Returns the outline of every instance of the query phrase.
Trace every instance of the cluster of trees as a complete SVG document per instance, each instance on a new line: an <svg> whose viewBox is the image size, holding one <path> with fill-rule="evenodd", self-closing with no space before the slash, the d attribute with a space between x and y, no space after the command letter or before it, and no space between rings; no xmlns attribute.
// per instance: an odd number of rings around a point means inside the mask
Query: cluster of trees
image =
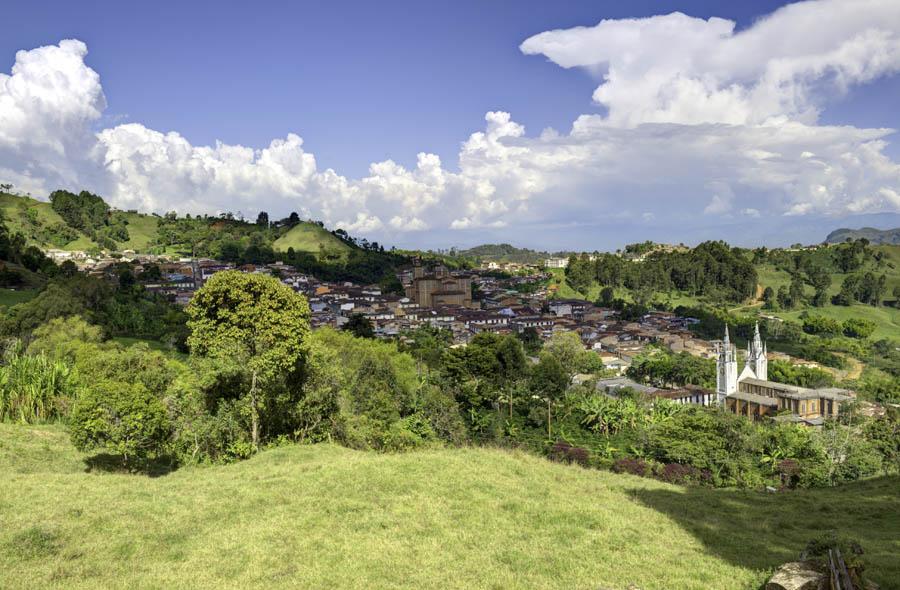
<svg viewBox="0 0 900 590"><path fill-rule="evenodd" d="M703 295L711 299L730 301L741 301L753 296L758 278L755 268L740 249L730 247L723 242L710 241L686 251L653 251L640 262L632 261L614 254L597 254L592 261L588 255L571 256L566 271L566 278L572 288L585 294L595 282L605 287L623 287L635 292L661 293L676 290L693 295Z"/></svg>
<svg viewBox="0 0 900 590"><path fill-rule="evenodd" d="M875 306L881 305L887 293L887 280L885 274L878 275L872 272L867 272L863 274L852 274L847 276L842 283L839 293L832 298L832 304L848 306L855 302L858 302Z"/></svg>
<svg viewBox="0 0 900 590"><path fill-rule="evenodd" d="M0 287L16 287L22 285L25 281L25 276L19 267L35 272L42 272L48 274L55 274L57 270L56 265L44 255L42 251L34 246L29 246L25 237L20 233L11 233L6 226L2 211L0 211Z"/></svg>
<svg viewBox="0 0 900 590"><path fill-rule="evenodd" d="M158 242L155 248L160 251L173 246L185 247L195 256L204 256L238 264L268 264L278 261L294 266L300 271L328 281L350 281L362 283L380 283L389 290L400 289L395 274L398 267L410 259L396 252L388 252L376 242L355 238L339 229L330 233L350 247L338 253L322 247L318 253L299 251L290 248L285 252L275 252L273 245L276 239L301 222L296 212L281 220L270 221L267 213L261 211L256 223L250 223L227 213L219 217L199 216L179 217L172 211L158 220ZM321 226L321 222L313 222Z"/></svg>
<svg viewBox="0 0 900 590"><path fill-rule="evenodd" d="M64 190L58 190L51 193L49 197L53 210L58 213L70 228L85 233L102 248L109 249L117 249L117 242L124 242L129 240L129 235L127 227L128 221L121 212L112 212L108 204L99 196L87 191L82 191L77 194Z"/></svg>
<svg viewBox="0 0 900 590"><path fill-rule="evenodd" d="M791 274L790 286L783 285L776 291L770 286L765 289L763 297L767 309L792 309L808 305L822 307L829 303L847 306L857 302L873 305L881 305L888 294L886 273L878 271L890 263L884 254L869 247L869 242L863 238L827 248L810 249L801 251L756 249L753 254L754 263L771 262L776 268ZM847 274L838 293L829 299L828 294L835 273ZM812 297L807 297L805 293L806 284L814 289ZM896 290L895 297L900 297L900 289Z"/></svg>
<svg viewBox="0 0 900 590"><path fill-rule="evenodd" d="M668 387L688 385L695 385L710 389L715 389L716 383L716 369L714 360L697 357L685 352L673 353L666 348L660 347L648 347L648 351L634 358L631 365L626 372L628 376L638 382L647 382L658 387Z"/></svg>
<svg viewBox="0 0 900 590"><path fill-rule="evenodd" d="M598 434L606 435L607 442L602 448L607 456L601 463L610 465L614 470L655 477L676 483L698 483L759 488L765 485L792 487L810 487L834 485L897 470L900 450L896 436L900 431L897 413L879 419L866 419L849 416L842 422L830 422L820 431L789 424L755 423L742 417L704 407L671 405L657 401L652 403L635 395L626 394L615 400L600 400L586 392L572 415Z"/></svg>
<svg viewBox="0 0 900 590"><path fill-rule="evenodd" d="M79 315L102 327L108 336L123 336L159 340L177 349L184 349L187 335L186 317L183 311L163 296L151 293L136 281L128 264L122 264L118 270L118 280L114 283L107 280L78 273L73 263L67 262L59 266L44 288L32 300L10 307L0 318L0 337L12 337L29 333L42 324L55 318Z"/></svg>
<svg viewBox="0 0 900 590"><path fill-rule="evenodd" d="M831 337L835 337L843 335L848 337L860 339L869 338L874 332L877 325L873 321L861 318L849 318L842 322L826 316L812 315L807 315L803 320L803 329L805 333Z"/></svg>

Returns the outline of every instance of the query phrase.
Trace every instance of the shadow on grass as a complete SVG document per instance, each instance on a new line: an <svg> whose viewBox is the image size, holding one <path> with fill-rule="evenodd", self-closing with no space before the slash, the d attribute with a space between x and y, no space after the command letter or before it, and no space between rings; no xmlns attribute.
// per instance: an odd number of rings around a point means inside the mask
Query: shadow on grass
<svg viewBox="0 0 900 590"><path fill-rule="evenodd" d="M835 488L808 490L769 494L746 490L716 490L691 486L682 490L658 489L632 489L629 493L637 501L668 516L703 543L708 552L741 567L757 570L771 570L788 561L796 560L809 541L833 531L838 535L858 540L865 551L863 558L867 566L867 575L880 584L883 590L900 587L900 477L893 476L853 483Z"/></svg>
<svg viewBox="0 0 900 590"><path fill-rule="evenodd" d="M104 453L85 458L86 472L98 471L112 473L133 473L146 475L150 477L162 477L176 470L178 466L174 457L166 455L154 459L137 462L133 461L126 462L123 456Z"/></svg>

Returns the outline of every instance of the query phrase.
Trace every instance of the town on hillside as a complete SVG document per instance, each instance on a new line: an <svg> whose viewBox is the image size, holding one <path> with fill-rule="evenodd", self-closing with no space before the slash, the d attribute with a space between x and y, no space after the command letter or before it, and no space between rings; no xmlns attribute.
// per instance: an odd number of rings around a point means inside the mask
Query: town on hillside
<svg viewBox="0 0 900 590"><path fill-rule="evenodd" d="M83 273L115 280L118 263L130 263L136 276L151 268L158 269L144 285L148 292L159 294L182 306L216 273L228 270L273 276L307 298L311 312L311 327L347 328L353 319L369 325L375 338L404 340L410 332L424 326L449 332L454 346L465 346L478 332L523 335L527 332L546 343L557 333L569 332L577 334L586 350L596 354L604 371L603 376L575 375L576 382L592 379L598 390L612 397L624 389L682 404L721 405L731 412L756 420L766 417L820 427L826 418L838 415L842 403L856 398L854 391L840 388L809 388L767 381L767 360L789 360L787 354L767 351L757 328L746 353L744 366L739 366L738 354L726 328L723 340L704 340L689 328L700 320L654 309L636 318L626 320L618 310L579 299L559 298L547 283L549 268L566 268L569 258L547 258L542 265L486 261L476 270L451 270L442 264L425 265L418 259L397 274L403 293L387 293L378 285L363 285L350 282L328 282L300 272L284 262L239 265L208 258L173 258L130 251L93 258L83 251L48 250L45 254L59 264L71 260ZM716 362L717 384L715 390L691 384L678 387L657 387L633 380L625 375L634 358L647 352L650 345ZM642 261L648 250L622 253L630 260ZM793 359L808 368L819 368L818 363ZM681 247L665 247L667 252Z"/></svg>

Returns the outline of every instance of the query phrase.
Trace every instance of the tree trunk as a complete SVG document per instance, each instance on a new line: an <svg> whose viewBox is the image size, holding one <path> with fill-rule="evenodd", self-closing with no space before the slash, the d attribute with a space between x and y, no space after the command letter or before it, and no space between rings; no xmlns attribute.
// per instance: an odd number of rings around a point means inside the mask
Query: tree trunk
<svg viewBox="0 0 900 590"><path fill-rule="evenodd" d="M257 374L255 370L252 375L250 394L251 408L251 429L252 443L255 451L259 451L259 422L258 405L256 392L257 384Z"/></svg>

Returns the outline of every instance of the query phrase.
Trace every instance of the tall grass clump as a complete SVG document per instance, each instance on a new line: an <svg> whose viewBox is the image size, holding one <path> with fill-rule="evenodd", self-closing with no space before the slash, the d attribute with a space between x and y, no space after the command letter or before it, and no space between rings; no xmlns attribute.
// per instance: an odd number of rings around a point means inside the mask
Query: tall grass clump
<svg viewBox="0 0 900 590"><path fill-rule="evenodd" d="M24 423L34 423L54 420L64 415L70 399L74 399L76 385L74 371L66 361L51 358L44 354L32 355L25 354L23 348L19 342L14 341L7 346L0 360L0 421L14 421Z"/></svg>

